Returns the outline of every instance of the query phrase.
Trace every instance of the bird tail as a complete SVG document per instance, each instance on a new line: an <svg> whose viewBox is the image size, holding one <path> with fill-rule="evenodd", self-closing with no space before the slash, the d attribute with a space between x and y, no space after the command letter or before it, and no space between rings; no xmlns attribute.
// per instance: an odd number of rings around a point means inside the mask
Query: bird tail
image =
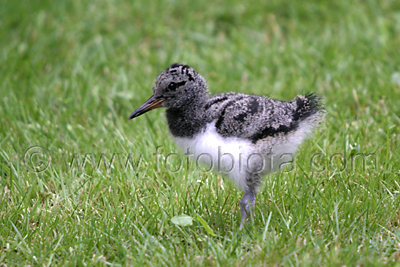
<svg viewBox="0 0 400 267"><path fill-rule="evenodd" d="M304 120L310 117L314 117L313 115L321 114L319 116L323 116L324 111L323 106L321 102L321 98L319 98L316 94L312 93L307 93L303 96L299 96L293 101L296 101L297 107L294 116L294 120L296 121L300 120Z"/></svg>

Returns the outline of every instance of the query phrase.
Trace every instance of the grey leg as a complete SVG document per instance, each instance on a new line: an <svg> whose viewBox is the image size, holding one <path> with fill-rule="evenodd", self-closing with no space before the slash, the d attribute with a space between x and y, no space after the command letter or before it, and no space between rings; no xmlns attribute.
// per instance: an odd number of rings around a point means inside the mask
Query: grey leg
<svg viewBox="0 0 400 267"><path fill-rule="evenodd" d="M244 225L249 219L254 217L254 210L256 198L256 194L258 194L254 191L247 191L246 193L245 191L243 198L239 201L240 205L241 213L241 223L239 229L241 231Z"/></svg>

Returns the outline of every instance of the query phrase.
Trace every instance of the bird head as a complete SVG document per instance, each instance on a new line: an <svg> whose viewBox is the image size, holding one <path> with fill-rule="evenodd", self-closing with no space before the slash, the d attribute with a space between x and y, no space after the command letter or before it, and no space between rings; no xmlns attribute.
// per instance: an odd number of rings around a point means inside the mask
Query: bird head
<svg viewBox="0 0 400 267"><path fill-rule="evenodd" d="M161 73L159 75L153 88L153 95L135 111L132 114L129 118L130 119L137 117L153 109L161 107L174 108L178 109L187 106L195 105L206 100L208 93L206 83L203 77L197 73L194 69L186 65L175 63Z"/></svg>

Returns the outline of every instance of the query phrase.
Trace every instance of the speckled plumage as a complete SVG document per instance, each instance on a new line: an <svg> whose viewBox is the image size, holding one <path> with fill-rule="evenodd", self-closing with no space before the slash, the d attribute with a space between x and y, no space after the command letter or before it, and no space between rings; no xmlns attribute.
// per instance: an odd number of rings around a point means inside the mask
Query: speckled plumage
<svg viewBox="0 0 400 267"><path fill-rule="evenodd" d="M154 95L132 114L130 118L136 117L150 110L161 106L167 108L166 113L169 129L176 142L185 152L192 153L196 157L216 170L223 173L232 179L238 187L244 191L244 196L240 202L242 219L240 229L242 228L248 216L252 214L256 195L261 182L262 176L272 171L279 170L283 163L290 161L298 147L311 131L325 116L319 100L313 93L300 96L289 102L274 100L264 96L229 93L221 94L210 97L204 78L193 69L186 65L180 64L173 64L159 75L153 89Z"/></svg>

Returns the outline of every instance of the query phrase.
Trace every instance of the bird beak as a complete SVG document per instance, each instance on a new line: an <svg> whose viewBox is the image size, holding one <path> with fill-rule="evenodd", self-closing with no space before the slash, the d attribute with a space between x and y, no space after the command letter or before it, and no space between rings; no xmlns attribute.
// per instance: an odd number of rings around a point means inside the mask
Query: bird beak
<svg viewBox="0 0 400 267"><path fill-rule="evenodd" d="M164 98L158 99L156 99L154 95L153 95L137 109L133 112L129 118L130 119L132 119L141 115L151 110L161 107L162 102L166 100Z"/></svg>

